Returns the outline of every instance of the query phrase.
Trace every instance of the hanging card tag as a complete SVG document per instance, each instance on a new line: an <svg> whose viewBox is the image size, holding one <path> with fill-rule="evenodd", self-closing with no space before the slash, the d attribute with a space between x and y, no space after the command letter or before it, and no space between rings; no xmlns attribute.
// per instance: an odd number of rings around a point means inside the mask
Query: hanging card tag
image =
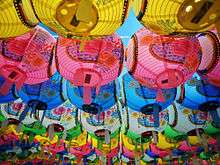
<svg viewBox="0 0 220 165"><path fill-rule="evenodd" d="M159 117L159 108L155 106L153 109L154 125L154 127L157 128L159 127L160 118Z"/></svg>
<svg viewBox="0 0 220 165"><path fill-rule="evenodd" d="M106 144L110 144L111 140L110 138L110 134L108 130L105 130L105 142Z"/></svg>
<svg viewBox="0 0 220 165"><path fill-rule="evenodd" d="M91 101L92 91L91 87L88 87L84 86L83 92L83 96L84 104L91 104L92 100Z"/></svg>
<svg viewBox="0 0 220 165"><path fill-rule="evenodd" d="M102 165L107 165L107 159L105 155L101 155L101 159Z"/></svg>
<svg viewBox="0 0 220 165"><path fill-rule="evenodd" d="M2 120L1 127L2 129L6 128L8 126L9 122L8 120L4 120L3 122Z"/></svg>
<svg viewBox="0 0 220 165"><path fill-rule="evenodd" d="M63 133L62 139L65 140L66 140L67 134L66 128Z"/></svg>
<svg viewBox="0 0 220 165"><path fill-rule="evenodd" d="M153 139L153 143L156 144L158 143L158 139L157 135L155 131L152 131Z"/></svg>
<svg viewBox="0 0 220 165"><path fill-rule="evenodd" d="M54 124L50 125L48 131L50 141L51 140L53 140L54 136L54 125L52 125Z"/></svg>
<svg viewBox="0 0 220 165"><path fill-rule="evenodd" d="M20 122L18 126L16 128L16 132L19 133L21 132L22 128L22 123Z"/></svg>
<svg viewBox="0 0 220 165"><path fill-rule="evenodd" d="M200 165L199 161L195 158L194 157L192 158L193 164L194 165Z"/></svg>

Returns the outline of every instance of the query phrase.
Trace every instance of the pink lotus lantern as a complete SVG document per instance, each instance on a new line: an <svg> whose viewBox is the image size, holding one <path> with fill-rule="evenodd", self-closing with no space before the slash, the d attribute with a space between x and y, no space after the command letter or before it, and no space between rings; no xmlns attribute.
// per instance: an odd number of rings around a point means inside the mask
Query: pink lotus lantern
<svg viewBox="0 0 220 165"><path fill-rule="evenodd" d="M161 89L167 89L174 88L182 84L191 77L198 67L200 62L200 45L198 39L195 37L190 36L188 37L164 36L155 34L144 28L136 33L132 38L129 44L127 51L127 66L129 71L139 82L148 87L158 89L157 101L162 101L164 100Z"/></svg>
<svg viewBox="0 0 220 165"><path fill-rule="evenodd" d="M6 95L11 87L14 83L19 90L24 83L29 84L35 84L40 83L49 79L49 78L54 73L50 73L49 66L52 59L52 53L55 41L55 40L50 33L43 29L38 27L33 30L21 36L14 38L8 38L10 39L0 41L0 74L5 80L4 84L0 88L0 93Z"/></svg>
<svg viewBox="0 0 220 165"><path fill-rule="evenodd" d="M218 32L214 29L211 31L209 31L199 34L197 37L199 40L202 50L202 55L201 64L199 65L198 72L202 77L203 79L207 79L209 82L210 83L216 86L220 86L220 78L219 80L220 74L220 44L218 36Z"/></svg>
<svg viewBox="0 0 220 165"><path fill-rule="evenodd" d="M98 94L100 86L104 85L116 79L120 74L122 69L123 63L123 47L122 42L117 34L100 39L96 39L87 41L82 41L74 39L67 39L60 36L58 40L57 53L57 62L58 70L63 77L70 81L73 85L78 86L84 86L84 104L91 104L91 89L96 87L96 93Z"/></svg>

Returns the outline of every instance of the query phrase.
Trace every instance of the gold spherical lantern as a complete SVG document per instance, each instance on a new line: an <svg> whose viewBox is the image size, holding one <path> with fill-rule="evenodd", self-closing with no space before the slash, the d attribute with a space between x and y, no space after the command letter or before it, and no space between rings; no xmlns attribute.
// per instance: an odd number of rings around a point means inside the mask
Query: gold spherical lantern
<svg viewBox="0 0 220 165"><path fill-rule="evenodd" d="M134 9L138 19L148 28L153 31L160 34L169 34L188 33L201 32L211 28L214 24L220 27L220 0L135 0L133 4Z"/></svg>
<svg viewBox="0 0 220 165"><path fill-rule="evenodd" d="M72 38L95 38L100 36L109 35L116 31L123 23L127 16L130 9L131 0L32 0L33 7L40 21L44 24L52 29L52 30L65 37Z"/></svg>
<svg viewBox="0 0 220 165"><path fill-rule="evenodd" d="M0 38L2 39L10 37L15 37L23 34L27 32L32 28L36 26L38 22L37 18L36 18L30 2L29 0L2 0L0 3Z"/></svg>

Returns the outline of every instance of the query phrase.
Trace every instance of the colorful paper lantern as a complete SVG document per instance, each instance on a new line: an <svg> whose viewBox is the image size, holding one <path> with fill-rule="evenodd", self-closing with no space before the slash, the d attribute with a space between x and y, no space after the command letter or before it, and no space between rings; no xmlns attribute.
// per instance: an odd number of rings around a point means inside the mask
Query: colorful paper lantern
<svg viewBox="0 0 220 165"><path fill-rule="evenodd" d="M161 36L153 33L143 28L134 35L130 41L127 51L127 65L129 73L137 80L142 84L150 88L154 88L158 90L158 97L163 101L162 93L161 89L166 89L175 88L189 79L197 69L199 65L200 61L200 46L197 38L193 37L183 37L165 36Z"/></svg>
<svg viewBox="0 0 220 165"><path fill-rule="evenodd" d="M126 105L131 109L135 111L137 111L154 118L155 126L159 126L159 112L163 110L169 106L174 101L177 94L177 90L174 88L168 89L164 89L162 90L162 94L165 99L163 102L159 101L157 101L157 91L155 88L151 89L144 86L137 81L130 75L128 73L123 76L123 88Z"/></svg>
<svg viewBox="0 0 220 165"><path fill-rule="evenodd" d="M45 114L46 110L50 110L55 108L65 102L66 98L62 95L62 83L63 79L57 72L55 75L45 82L34 85L28 85L26 84L22 86L21 90L18 91L18 93L20 97L27 105L25 109L21 115L20 116L20 121L22 121L25 117L28 112L31 111L31 114L36 114L36 110L44 110L44 116Z"/></svg>
<svg viewBox="0 0 220 165"><path fill-rule="evenodd" d="M191 131L197 129L204 129L206 126L206 122L208 118L208 114L209 113L198 110L192 110L183 106L178 103L175 102L175 103L168 107L169 117L169 124L173 129L186 134Z"/></svg>
<svg viewBox="0 0 220 165"><path fill-rule="evenodd" d="M73 106L68 100L61 105L51 110L46 110L46 112L39 110L38 115L39 120L41 120L44 127L48 128L48 132L53 134L49 134L49 136L51 136L51 138L56 134L61 138L66 139L67 135L67 131L77 126L77 119L78 111L75 106Z"/></svg>
<svg viewBox="0 0 220 165"><path fill-rule="evenodd" d="M21 36L15 38L11 38L6 40L1 40L0 61L0 75L6 80L2 86L1 84L0 92L6 95L9 91L10 88L14 83L16 87L19 90L24 83L29 84L35 84L40 83L49 79L54 73L50 73L50 68L49 70L50 62L52 59L52 52L55 40L50 33L43 29L38 27L33 30Z"/></svg>
<svg viewBox="0 0 220 165"><path fill-rule="evenodd" d="M13 102L8 103L6 104L2 104L1 107L1 113L6 117L4 118L18 120L19 122L19 117L23 111L24 111L26 106L24 102L20 99L18 99ZM34 115L30 116L32 115L29 113L28 114L22 122L22 123L27 124L31 124L36 121L36 119Z"/></svg>
<svg viewBox="0 0 220 165"><path fill-rule="evenodd" d="M35 27L38 23L38 22L37 18L36 18L30 2L31 1L25 0L17 1L9 0L5 0L3 3L3 0L0 6L1 11L0 12L0 25L1 23L0 30L0 38L6 38L19 36L29 31L30 29Z"/></svg>
<svg viewBox="0 0 220 165"><path fill-rule="evenodd" d="M138 139L142 141L141 143L145 143L150 141L153 137L153 131L158 132L162 132L165 128L168 121L168 112L169 111L165 110L159 113L159 119L160 117L159 124L157 127L155 127L153 115L149 115L134 111L133 109L127 108L125 109L125 113L123 113L123 124L125 127L125 134L131 138L134 139Z"/></svg>
<svg viewBox="0 0 220 165"><path fill-rule="evenodd" d="M172 1L166 0L167 1L159 0L156 1L152 0L138 0L133 3L137 17L146 27L155 32L162 34L177 34L182 33L180 34L188 35L188 33L193 33L198 32L205 31L211 28L215 23L218 28L219 26L219 7L220 3L219 1L199 0L179 0L181 1L176 0Z"/></svg>
<svg viewBox="0 0 220 165"><path fill-rule="evenodd" d="M131 0L121 0L123 1L117 0L102 1L82 0L79 1L75 0L71 0L67 1L63 0L55 0L57 1L51 0L48 1L44 0L40 1L36 0L33 0L32 3L39 20L47 26L49 27L59 34L64 35L62 36L71 38L78 37L85 37L92 38L106 35L110 35L114 32L122 25L126 18L130 9Z"/></svg>
<svg viewBox="0 0 220 165"><path fill-rule="evenodd" d="M83 50L80 50L80 45L82 41L79 40L67 39L59 37L58 42L56 58L57 56L57 68L61 75L66 79L70 81L73 85L78 86L83 86L83 97L85 105L91 103L92 88L96 88L96 94L98 94L101 86L107 84L112 81L116 79L120 74L122 69L123 63L123 47L122 43L120 39L117 35L113 35L101 39L97 39L86 42Z"/></svg>
<svg viewBox="0 0 220 165"><path fill-rule="evenodd" d="M179 99L177 99L178 102L184 106L191 109L196 110L200 110L205 112L209 112L210 115L211 113L212 118L215 123L215 124L219 126L220 121L219 116L217 111L220 106L220 88L211 84L204 80L201 80L200 76L197 74L196 74L189 80L188 80L182 88L182 92Z"/></svg>
<svg viewBox="0 0 220 165"><path fill-rule="evenodd" d="M220 82L219 78L220 74L220 45L218 36L218 32L214 29L211 31L209 31L199 34L197 37L200 42L200 43L202 50L202 56L200 65L198 69L198 73L200 74L201 78L206 80L210 83L216 86L220 86Z"/></svg>
<svg viewBox="0 0 220 165"><path fill-rule="evenodd" d="M65 94L68 99L69 97L70 102L76 106L78 108L88 113L95 115L99 113L103 112L109 109L116 104L117 100L117 94L119 89L117 87L118 82L115 80L105 85L101 86L98 94L96 94L96 89L94 88L91 89L91 103L89 104L84 104L84 99L83 101L85 87L80 87L72 85L69 81L65 81L63 85L64 87L64 96Z"/></svg>

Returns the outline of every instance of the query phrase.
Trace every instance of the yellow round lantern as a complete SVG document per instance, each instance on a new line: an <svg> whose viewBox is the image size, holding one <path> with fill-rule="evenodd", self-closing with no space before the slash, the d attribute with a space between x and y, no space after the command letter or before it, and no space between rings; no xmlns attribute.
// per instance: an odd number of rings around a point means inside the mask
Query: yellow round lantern
<svg viewBox="0 0 220 165"><path fill-rule="evenodd" d="M38 22L37 18L36 18L30 2L29 0L2 0L0 4L0 38L2 39L10 37L15 37L23 34L27 32L32 28L36 26Z"/></svg>
<svg viewBox="0 0 220 165"><path fill-rule="evenodd" d="M93 38L106 35L109 35L116 31L116 29L122 25L127 16L130 9L131 0L107 0L109 1L103 0L32 0L33 7L40 21L57 33L65 37L72 38Z"/></svg>
<svg viewBox="0 0 220 165"><path fill-rule="evenodd" d="M211 28L215 24L220 27L219 23L220 21L220 0L136 0L133 4L134 9L138 19L148 28L153 31L160 34L169 34L188 33L201 32Z"/></svg>

